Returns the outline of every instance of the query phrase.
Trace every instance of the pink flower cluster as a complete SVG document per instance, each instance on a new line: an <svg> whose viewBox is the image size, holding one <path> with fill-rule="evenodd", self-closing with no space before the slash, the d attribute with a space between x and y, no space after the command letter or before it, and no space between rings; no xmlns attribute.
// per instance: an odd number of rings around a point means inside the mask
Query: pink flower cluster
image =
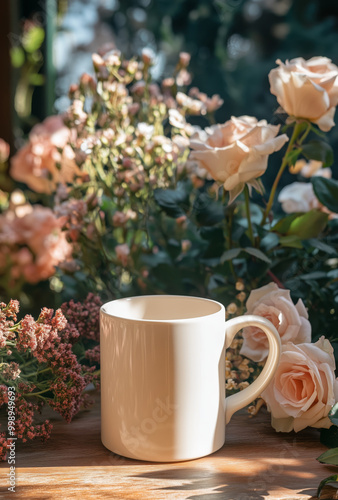
<svg viewBox="0 0 338 500"><path fill-rule="evenodd" d="M0 367L0 377L6 383L0 386L0 412L8 403L8 386L16 386L16 417L15 436L24 441L38 437L45 441L50 435L53 426L48 419L39 424L35 422L35 415L47 404L70 422L80 409L90 404L88 396L83 394L85 387L91 382L98 385L98 373L93 373L99 361L99 310L102 303L97 295L89 294L83 303L68 302L54 313L53 309L43 308L37 320L28 314L18 322L19 302L12 299L7 306L4 302L0 304L0 354L4 360ZM73 344L80 338L82 344L89 343L89 349L82 354L86 364L81 364L73 351ZM5 432L0 432L0 460L6 458L8 440ZM68 316L68 322L62 311Z"/></svg>
<svg viewBox="0 0 338 500"><path fill-rule="evenodd" d="M71 139L71 132L64 124L61 116L52 116L47 118L40 124L34 126L29 135L29 142L14 155L11 162L11 176L17 181L26 183L32 190L42 193L49 193L53 192L59 183L71 183L82 175L75 162L75 156L72 149L68 143Z"/></svg>
<svg viewBox="0 0 338 500"><path fill-rule="evenodd" d="M93 340L99 343L99 324L100 308L102 304L100 297L91 293L89 293L85 300L77 303L73 300L63 304L60 309L67 319L68 323L63 330L62 337L64 340L71 341L74 337L74 329L76 329L81 338Z"/></svg>
<svg viewBox="0 0 338 500"><path fill-rule="evenodd" d="M0 216L0 274L9 273L9 285L13 285L17 280L24 278L28 283L35 283L48 278L55 273L55 267L64 261L71 260L72 247L68 242L62 228L63 222L62 217L58 219L50 208L38 205L28 206L22 217L12 211L8 211Z"/></svg>

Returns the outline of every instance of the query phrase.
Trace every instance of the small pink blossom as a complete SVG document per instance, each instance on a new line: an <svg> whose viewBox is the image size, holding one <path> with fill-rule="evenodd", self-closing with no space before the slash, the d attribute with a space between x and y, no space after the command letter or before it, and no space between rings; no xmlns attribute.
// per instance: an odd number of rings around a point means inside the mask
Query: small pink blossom
<svg viewBox="0 0 338 500"><path fill-rule="evenodd" d="M188 52L180 52L179 57L179 62L183 67L187 67L188 66L190 62L191 56Z"/></svg>
<svg viewBox="0 0 338 500"><path fill-rule="evenodd" d="M129 246L126 244L120 244L116 246L115 249L117 260L121 263L123 267L126 267L128 263L130 252Z"/></svg>

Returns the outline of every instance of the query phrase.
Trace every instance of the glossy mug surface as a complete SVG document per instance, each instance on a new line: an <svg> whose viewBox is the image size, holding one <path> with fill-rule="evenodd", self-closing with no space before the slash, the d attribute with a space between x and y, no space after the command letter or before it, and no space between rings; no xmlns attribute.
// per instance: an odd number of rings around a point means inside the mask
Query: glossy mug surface
<svg viewBox="0 0 338 500"><path fill-rule="evenodd" d="M117 454L134 459L163 462L189 460L210 454L222 447L225 441L225 428L233 413L253 401L264 389L271 380L277 367L280 354L280 338L274 326L267 320L259 316L247 315L225 321L225 310L223 305L213 300L184 296L159 295L126 298L108 302L101 307L100 328L101 360L101 435L104 446ZM260 327L268 337L269 353L264 370L247 389L225 398L225 351L239 330L250 325Z"/></svg>

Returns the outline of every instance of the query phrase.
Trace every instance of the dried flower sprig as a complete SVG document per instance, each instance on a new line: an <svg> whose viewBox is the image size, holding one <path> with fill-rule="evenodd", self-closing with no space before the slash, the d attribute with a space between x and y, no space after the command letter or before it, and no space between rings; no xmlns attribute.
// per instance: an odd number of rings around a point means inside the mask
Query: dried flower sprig
<svg viewBox="0 0 338 500"><path fill-rule="evenodd" d="M82 304L66 303L54 313L53 309L43 308L37 320L28 314L18 322L19 304L18 300L11 300L8 304L0 303L0 412L5 410L8 400L8 387L15 387L15 436L23 441L38 437L44 440L49 439L52 428L51 422L47 419L37 422L37 414L41 413L43 406L47 405L61 415L67 422L71 421L81 408L91 404L87 396L82 393L89 383L97 383L98 377L99 349L98 351L99 309L101 303L99 297L90 294ZM4 430L0 434L0 459L6 458L8 439ZM81 354L76 355L73 348L75 342L77 346L76 352ZM87 347L86 342L90 342Z"/></svg>

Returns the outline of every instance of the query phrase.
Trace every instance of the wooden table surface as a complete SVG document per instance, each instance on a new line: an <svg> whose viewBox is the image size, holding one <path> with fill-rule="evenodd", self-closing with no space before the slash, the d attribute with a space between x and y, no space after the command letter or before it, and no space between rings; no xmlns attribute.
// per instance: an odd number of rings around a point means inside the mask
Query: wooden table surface
<svg viewBox="0 0 338 500"><path fill-rule="evenodd" d="M155 500L167 499L216 500L278 500L282 499L295 500L313 499L320 480L337 472L337 468L321 465L315 460L326 448L319 443L319 432L312 428L297 434L277 434L270 426L268 414L264 408L255 418L250 418L245 410L234 415L227 429L226 443L222 449L212 455L196 460L171 464L143 462L120 457L107 450L100 442L100 418L99 397L93 407L78 414L70 425L56 417L54 421L54 428L51 439L44 444L38 441L17 445L16 493L8 492L8 464L3 462L0 471L0 498L8 500L12 498L42 500L84 499ZM336 498L333 488L329 487L322 498Z"/></svg>

